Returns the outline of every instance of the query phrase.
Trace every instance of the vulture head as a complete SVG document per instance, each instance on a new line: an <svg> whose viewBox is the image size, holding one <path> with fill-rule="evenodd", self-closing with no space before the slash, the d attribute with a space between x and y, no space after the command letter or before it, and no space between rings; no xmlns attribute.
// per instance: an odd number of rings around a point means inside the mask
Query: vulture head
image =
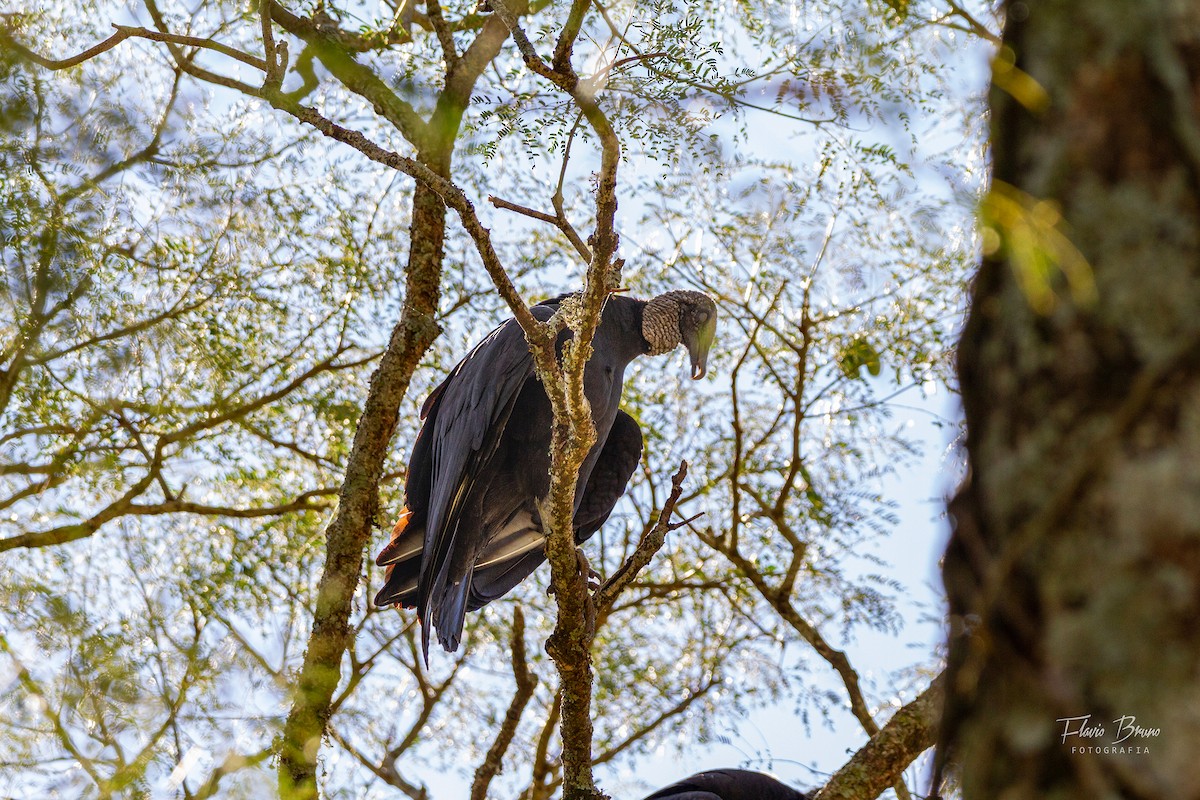
<svg viewBox="0 0 1200 800"><path fill-rule="evenodd" d="M707 357L715 336L717 312L716 303L707 295L697 291L675 290L657 296L648 301L643 312L642 333L649 345L649 355L658 355L668 353L680 344L684 344L688 349L691 365L691 378L700 380L706 373Z"/></svg>

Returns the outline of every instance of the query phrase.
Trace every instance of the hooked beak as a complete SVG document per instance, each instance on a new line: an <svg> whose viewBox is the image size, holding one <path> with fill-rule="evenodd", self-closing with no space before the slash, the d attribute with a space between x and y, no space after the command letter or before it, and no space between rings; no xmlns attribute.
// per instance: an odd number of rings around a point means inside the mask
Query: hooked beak
<svg viewBox="0 0 1200 800"><path fill-rule="evenodd" d="M698 328L687 333L684 337L684 342L689 352L691 367L691 376L694 381L705 377L708 354L715 337L716 322L715 318L711 318Z"/></svg>

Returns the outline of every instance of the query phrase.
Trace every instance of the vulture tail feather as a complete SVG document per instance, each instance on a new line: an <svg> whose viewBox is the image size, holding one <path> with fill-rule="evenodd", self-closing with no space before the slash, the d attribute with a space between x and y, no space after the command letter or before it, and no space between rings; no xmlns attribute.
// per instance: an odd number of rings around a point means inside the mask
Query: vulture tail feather
<svg viewBox="0 0 1200 800"><path fill-rule="evenodd" d="M394 605L403 608L414 608L417 604L417 591L420 566L420 557L424 535L424 518L405 508L393 530L391 541L379 554L375 561L377 565L386 567L384 585L373 600L376 606Z"/></svg>
<svg viewBox="0 0 1200 800"><path fill-rule="evenodd" d="M461 640L470 586L472 580L473 568L470 568L462 581L445 587L434 611L433 620L438 632L438 641L447 652L456 651Z"/></svg>
<svg viewBox="0 0 1200 800"><path fill-rule="evenodd" d="M405 507L399 517L393 529L390 541L377 556L376 561L377 566L387 566L406 559L415 554L419 554L423 545L423 531L417 531L410 528L414 513Z"/></svg>

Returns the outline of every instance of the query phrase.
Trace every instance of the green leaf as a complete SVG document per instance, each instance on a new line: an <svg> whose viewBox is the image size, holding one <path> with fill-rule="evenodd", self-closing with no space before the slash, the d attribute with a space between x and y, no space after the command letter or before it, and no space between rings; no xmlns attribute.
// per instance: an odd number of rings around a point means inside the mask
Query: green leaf
<svg viewBox="0 0 1200 800"><path fill-rule="evenodd" d="M846 378L855 379L861 378L861 369L865 367L870 375L877 376L881 373L881 365L880 354L872 344L864 337L858 336L844 349L839 359L839 367Z"/></svg>

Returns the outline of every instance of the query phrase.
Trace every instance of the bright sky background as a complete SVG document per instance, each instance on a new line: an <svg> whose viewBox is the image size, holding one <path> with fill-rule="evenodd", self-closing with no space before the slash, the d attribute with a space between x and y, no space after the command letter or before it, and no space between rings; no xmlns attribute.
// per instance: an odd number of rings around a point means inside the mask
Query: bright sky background
<svg viewBox="0 0 1200 800"><path fill-rule="evenodd" d="M928 682L911 674L914 667L930 667L941 641L942 591L938 562L947 537L943 505L959 474L954 440L959 431L957 398L941 385L926 397L915 387L895 398L890 426L904 426L921 445L921 453L912 463L881 479L884 496L897 503L898 524L888 537L873 540L873 552L889 566L881 571L903 584L905 594L896 600L905 627L895 636L860 627L852 641L838 641L835 631L825 631L835 646L845 649L862 680L869 705L888 697L909 702ZM769 772L800 789L816 788L867 739L847 708L833 711L828 721L814 715L806 724L796 717L787 699L781 706L754 711L747 720L730 719L724 743L688 748L682 758L667 746L653 756L636 759L636 771L624 765L601 767L596 774L601 787L619 800L633 800L656 788L703 769L743 766ZM792 127L766 114L749 112L750 150L763 157L795 156L787 133ZM956 71L964 97L980 91L986 80L987 46L977 43L954 53L963 60ZM465 774L421 772L436 800L465 797L474 764L464 764ZM805 658L811 674L823 676L822 686L846 695L835 673L800 642L791 646L787 658ZM921 189L944 195L952 190L953 176L921 174ZM630 223L641 214L634 199L622 194L621 216ZM890 142L903 137L885 129L874 129L864 133ZM920 795L928 788L924 781L914 782L915 770L909 770L909 786ZM935 132L921 145L935 151L940 145ZM881 396L895 389L879 378ZM882 725L890 714L882 712L876 718Z"/></svg>
<svg viewBox="0 0 1200 800"><path fill-rule="evenodd" d="M943 591L938 563L948 536L943 507L961 473L955 441L960 432L958 398L944 386L933 386L926 397L915 386L894 399L891 426L905 426L922 451L911 463L882 478L883 496L896 503L898 523L889 536L872 540L873 552L888 566L869 569L900 581L905 591L895 602L904 623L898 636L858 627L852 640L840 641L834 631L824 631L831 644L845 650L860 679L872 711L884 700L911 701L928 683L928 678L913 673L916 668L938 666L934 655L942 644ZM805 724L785 698L779 706L753 711L746 720L729 719L723 743L691 746L681 758L673 746L663 746L653 755L635 760L635 769L625 764L597 768L596 779L602 789L619 800L632 800L693 773L719 767L743 767L768 772L800 790L819 788L867 739L848 707L833 710L827 720L814 713ZM765 158L796 158L792 124L753 110L748 118L749 144L744 150ZM990 45L973 40L953 53L962 60L952 68L963 98L981 92L987 83ZM810 674L824 678L820 685L846 697L836 673L799 641L790 647L787 657L807 660ZM917 167L921 190L948 198L964 183L959 177ZM427 779L434 797L465 797L470 781L467 777L445 774ZM918 146L929 154L958 142L959 131L931 129ZM927 793L928 754L905 773L914 796ZM876 126L855 134L902 147L905 134ZM631 224L640 213L634 198L621 195L620 216ZM895 384L879 377L879 397L895 391ZM876 711L877 723L885 724L891 712Z"/></svg>

